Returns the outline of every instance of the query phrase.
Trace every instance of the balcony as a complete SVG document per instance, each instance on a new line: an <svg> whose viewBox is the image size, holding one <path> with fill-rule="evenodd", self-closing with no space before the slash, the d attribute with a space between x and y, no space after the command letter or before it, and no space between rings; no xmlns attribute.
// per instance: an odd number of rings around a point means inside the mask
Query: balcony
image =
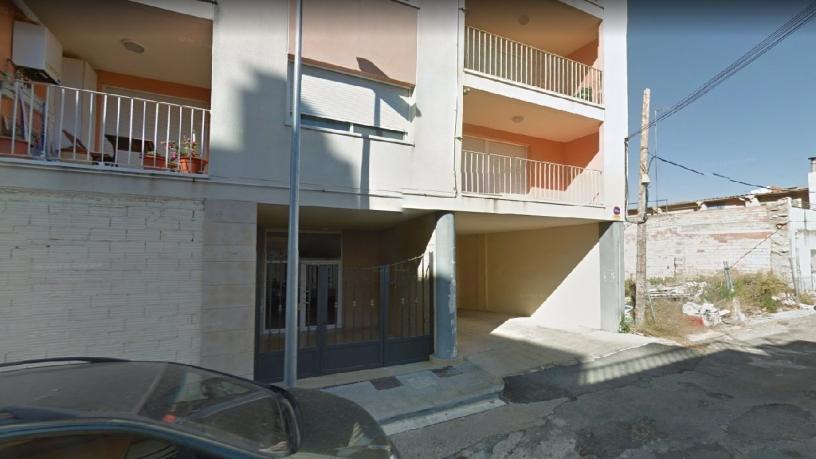
<svg viewBox="0 0 816 459"><path fill-rule="evenodd" d="M582 167L490 153L464 150L462 154L461 175L463 194L484 197L493 197L526 201L563 203L567 204L599 206L603 204L603 177L601 171Z"/></svg>
<svg viewBox="0 0 816 459"><path fill-rule="evenodd" d="M155 171L187 175L206 175L209 158L209 133L210 113L209 109L126 95L40 83L28 83L17 80L0 80L0 105L3 117L0 126L0 157L40 161L50 164L80 164L101 169L129 171Z"/></svg>
<svg viewBox="0 0 816 459"><path fill-rule="evenodd" d="M579 101L599 106L603 105L602 71L592 66L474 27L467 26L465 30L466 41L464 66L466 70L485 76L520 85L536 90L555 94Z"/></svg>

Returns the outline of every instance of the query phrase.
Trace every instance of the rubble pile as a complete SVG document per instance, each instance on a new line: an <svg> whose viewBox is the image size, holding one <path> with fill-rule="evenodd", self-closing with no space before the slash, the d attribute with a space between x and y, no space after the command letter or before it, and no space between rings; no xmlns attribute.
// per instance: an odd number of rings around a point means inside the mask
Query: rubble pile
<svg viewBox="0 0 816 459"><path fill-rule="evenodd" d="M693 302L687 302L682 307L683 314L689 318L693 322L699 323L702 326L709 327L717 325L721 323L724 316L730 314L730 311L725 309L720 309L709 303L700 304Z"/></svg>

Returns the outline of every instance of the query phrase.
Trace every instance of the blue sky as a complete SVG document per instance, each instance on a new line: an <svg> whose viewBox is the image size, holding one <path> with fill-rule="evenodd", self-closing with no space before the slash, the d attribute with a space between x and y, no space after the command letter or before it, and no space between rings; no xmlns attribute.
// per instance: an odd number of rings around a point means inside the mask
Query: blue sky
<svg viewBox="0 0 816 459"><path fill-rule="evenodd" d="M787 187L807 184L808 156L816 156L816 20L813 20L746 68L682 111L662 122L651 133L651 151L703 171L721 173L752 183ZM651 109L668 108L746 52L807 5L808 1L786 0L702 1L630 0L628 40L629 86L629 132L639 129L642 91L646 87L651 88ZM658 170L651 172L650 204L654 199L674 201L743 193L752 188L711 177L703 177L654 161ZM633 139L630 148L630 204L636 201L638 137Z"/></svg>

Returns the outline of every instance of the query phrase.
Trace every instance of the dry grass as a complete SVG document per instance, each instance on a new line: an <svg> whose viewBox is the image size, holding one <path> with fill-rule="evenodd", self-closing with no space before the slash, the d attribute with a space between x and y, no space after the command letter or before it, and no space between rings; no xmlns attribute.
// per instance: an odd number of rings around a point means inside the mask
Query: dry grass
<svg viewBox="0 0 816 459"><path fill-rule="evenodd" d="M695 323L682 313L682 302L662 299L658 299L653 302L653 308L646 308L646 321L635 330L646 335L672 339L672 340L684 342L688 335L702 331L703 327Z"/></svg>

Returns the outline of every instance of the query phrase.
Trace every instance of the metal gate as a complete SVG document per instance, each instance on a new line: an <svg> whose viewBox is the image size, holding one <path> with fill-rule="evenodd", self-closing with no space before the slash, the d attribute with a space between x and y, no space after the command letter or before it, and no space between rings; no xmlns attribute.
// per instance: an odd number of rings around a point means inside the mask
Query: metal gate
<svg viewBox="0 0 816 459"><path fill-rule="evenodd" d="M426 360L433 350L432 274L429 257L420 257L415 259L389 265L361 268L342 268L338 261L305 261L301 263L298 299L298 377L304 377ZM255 374L257 379L265 381L282 380L285 324L286 267L285 261L271 260L266 263L264 300L261 307Z"/></svg>

